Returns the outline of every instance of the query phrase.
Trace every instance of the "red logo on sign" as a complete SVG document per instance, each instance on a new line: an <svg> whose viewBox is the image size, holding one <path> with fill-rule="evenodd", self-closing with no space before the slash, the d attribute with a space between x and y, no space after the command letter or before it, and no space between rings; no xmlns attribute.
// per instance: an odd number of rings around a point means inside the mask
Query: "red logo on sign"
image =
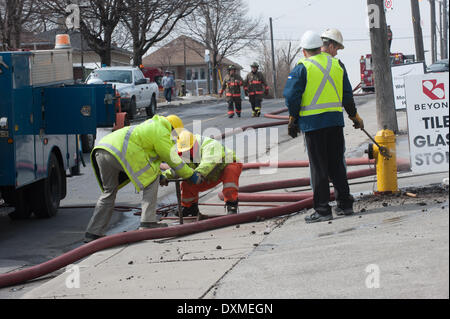
<svg viewBox="0 0 450 319"><path fill-rule="evenodd" d="M437 80L424 80L422 81L423 89L423 93L433 100L438 100L445 99L445 90L444 83L441 83L437 84Z"/></svg>

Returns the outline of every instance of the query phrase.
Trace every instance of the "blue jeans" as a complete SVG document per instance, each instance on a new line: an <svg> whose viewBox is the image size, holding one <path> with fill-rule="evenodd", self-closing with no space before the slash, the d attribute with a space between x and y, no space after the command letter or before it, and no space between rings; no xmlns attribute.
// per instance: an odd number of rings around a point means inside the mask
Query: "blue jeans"
<svg viewBox="0 0 450 319"><path fill-rule="evenodd" d="M172 94L172 88L165 88L164 91L164 96L167 102L171 102Z"/></svg>

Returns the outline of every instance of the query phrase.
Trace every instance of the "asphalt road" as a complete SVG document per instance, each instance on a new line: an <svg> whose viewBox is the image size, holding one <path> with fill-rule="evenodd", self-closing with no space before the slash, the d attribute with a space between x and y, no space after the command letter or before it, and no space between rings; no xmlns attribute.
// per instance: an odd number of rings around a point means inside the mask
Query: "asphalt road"
<svg viewBox="0 0 450 319"><path fill-rule="evenodd" d="M68 195L61 203L61 207L55 217L48 219L40 219L32 218L28 220L12 221L7 215L11 208L0 207L0 274L38 264L50 259L81 245L85 229L92 215L93 208L80 208L72 206L95 205L100 192L91 167L88 154L83 155L87 165L81 168L81 175L68 178ZM223 132L227 129L273 121L264 117L252 118L250 105L247 101L243 102L242 118L227 118L227 104L221 101L212 103L164 107L157 112L162 115L176 114L182 118L186 128L194 129L194 121L201 121L202 132L208 129L219 130ZM109 233L136 229L140 219L132 214L133 212L114 214ZM34 287L64 271L64 269L36 281L15 287L0 289L0 299L7 298L18 298ZM140 206L140 194L136 194L133 186L129 185L119 192L116 202L117 205ZM269 100L263 102L263 111L268 112L276 110L284 106L282 100ZM159 195L161 199L160 205L176 200L174 195L164 189L160 189ZM139 117L131 124L138 124L147 118ZM108 130L98 130L98 137L107 134Z"/></svg>

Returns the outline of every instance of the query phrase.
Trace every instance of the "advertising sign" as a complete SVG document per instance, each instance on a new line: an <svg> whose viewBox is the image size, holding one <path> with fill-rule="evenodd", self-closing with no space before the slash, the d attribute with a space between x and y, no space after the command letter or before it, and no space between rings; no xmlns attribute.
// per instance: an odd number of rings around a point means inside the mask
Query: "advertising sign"
<svg viewBox="0 0 450 319"><path fill-rule="evenodd" d="M404 80L405 76L412 75L421 75L425 73L425 66L423 62L415 63L397 65L393 65L391 68L392 71L393 87L395 106L396 110L406 109L406 105L405 86Z"/></svg>
<svg viewBox="0 0 450 319"><path fill-rule="evenodd" d="M415 172L425 173L438 172L444 172L449 170L449 72L444 72L440 73L430 73L422 75L405 76L405 86L407 110L411 164L411 169Z"/></svg>

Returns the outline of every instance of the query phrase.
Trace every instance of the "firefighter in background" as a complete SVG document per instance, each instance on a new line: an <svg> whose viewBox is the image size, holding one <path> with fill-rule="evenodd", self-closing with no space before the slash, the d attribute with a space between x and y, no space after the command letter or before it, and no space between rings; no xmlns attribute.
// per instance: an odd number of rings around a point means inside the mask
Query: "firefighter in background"
<svg viewBox="0 0 450 319"><path fill-rule="evenodd" d="M177 143L178 153L190 168L194 169L194 174L199 174L200 180L196 183L189 181L183 181L181 184L181 192L182 212L183 216L197 216L198 220L203 219L198 207L199 193L206 191L223 182L223 192L227 214L237 214L238 210L238 199L239 179L244 165L238 161L234 152L224 146L216 140L196 134L196 136L187 130L183 130L180 134ZM168 179L177 178L177 173L172 169L168 169L161 174L160 186L168 186Z"/></svg>
<svg viewBox="0 0 450 319"><path fill-rule="evenodd" d="M263 94L268 95L269 88L267 84L263 74L258 71L259 67L258 63L254 62L251 66L251 72L247 74L247 76L244 82L244 87L245 95L248 96L252 107L252 117L259 117L261 113L262 99L263 101Z"/></svg>
<svg viewBox="0 0 450 319"><path fill-rule="evenodd" d="M221 92L220 90L219 94L221 98L225 90L228 104L228 117L233 118L236 111L237 116L241 117L242 102L241 95L241 88L243 85L243 80L240 75L236 74L236 68L233 64L228 67L228 73L223 80Z"/></svg>

